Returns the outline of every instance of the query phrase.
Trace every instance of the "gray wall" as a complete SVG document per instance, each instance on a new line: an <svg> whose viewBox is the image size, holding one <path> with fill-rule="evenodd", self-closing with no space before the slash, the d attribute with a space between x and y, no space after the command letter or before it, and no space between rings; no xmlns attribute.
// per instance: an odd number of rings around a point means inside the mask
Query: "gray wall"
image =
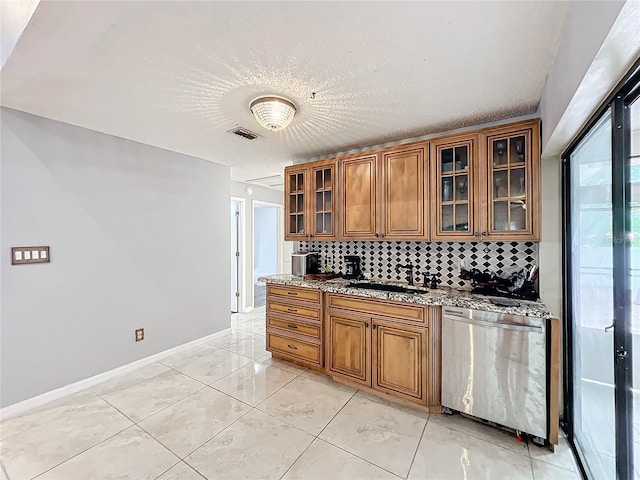
<svg viewBox="0 0 640 480"><path fill-rule="evenodd" d="M230 228L229 221L230 176L228 167L4 108L1 112L1 304L0 405L5 406L229 327L229 275ZM10 266L10 246L51 245L51 264ZM145 341L134 343L134 328L145 327Z"/></svg>

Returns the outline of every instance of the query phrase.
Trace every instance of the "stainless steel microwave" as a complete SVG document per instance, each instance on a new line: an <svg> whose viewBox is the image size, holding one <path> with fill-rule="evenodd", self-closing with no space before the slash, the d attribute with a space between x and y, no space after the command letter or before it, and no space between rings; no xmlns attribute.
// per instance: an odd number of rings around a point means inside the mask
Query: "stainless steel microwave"
<svg viewBox="0 0 640 480"><path fill-rule="evenodd" d="M302 277L307 274L318 273L319 269L319 254L316 252L299 252L292 254L292 273L293 275Z"/></svg>

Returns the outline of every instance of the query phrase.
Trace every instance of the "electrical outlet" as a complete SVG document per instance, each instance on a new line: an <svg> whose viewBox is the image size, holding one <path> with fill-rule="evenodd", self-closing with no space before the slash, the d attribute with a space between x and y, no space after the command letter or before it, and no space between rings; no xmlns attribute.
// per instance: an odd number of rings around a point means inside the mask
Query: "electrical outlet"
<svg viewBox="0 0 640 480"><path fill-rule="evenodd" d="M141 341L144 339L144 329L142 328L135 330L135 340L136 342Z"/></svg>

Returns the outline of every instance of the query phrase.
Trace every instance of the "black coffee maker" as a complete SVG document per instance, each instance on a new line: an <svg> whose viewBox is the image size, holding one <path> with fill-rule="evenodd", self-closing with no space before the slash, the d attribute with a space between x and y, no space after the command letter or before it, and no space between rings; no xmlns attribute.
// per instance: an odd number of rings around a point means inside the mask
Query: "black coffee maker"
<svg viewBox="0 0 640 480"><path fill-rule="evenodd" d="M342 258L344 258L346 271L343 277L346 279L352 279L359 280L363 278L361 267L361 259L359 256L351 255L347 255Z"/></svg>

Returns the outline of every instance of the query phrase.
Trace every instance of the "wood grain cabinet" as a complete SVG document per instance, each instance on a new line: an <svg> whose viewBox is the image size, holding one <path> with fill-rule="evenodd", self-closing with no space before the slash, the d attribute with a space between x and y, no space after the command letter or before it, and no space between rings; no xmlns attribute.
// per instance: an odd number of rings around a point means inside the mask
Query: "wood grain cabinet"
<svg viewBox="0 0 640 480"><path fill-rule="evenodd" d="M337 159L331 159L299 165L285 167L285 240L295 240L299 241L312 240L337 240L337 234Z"/></svg>
<svg viewBox="0 0 640 480"><path fill-rule="evenodd" d="M391 148L363 155L350 156L340 159L340 184L342 207L342 216L340 238L346 239L369 240L381 239L390 240L424 240L428 238L429 223L425 221L428 208L426 189L428 172L426 144L421 144Z"/></svg>
<svg viewBox="0 0 640 480"><path fill-rule="evenodd" d="M428 311L426 307L410 306L421 310L421 318L416 318L413 313L408 317L394 317L393 313L394 307L405 308L405 305L334 294L329 294L327 302L328 309L326 315L327 340L325 344L326 352L326 370L334 379L357 385L365 386L426 407L428 403L429 394L428 375L429 370L428 353L429 347L427 321ZM352 305L355 310L349 311L335 307ZM375 311L378 306L387 307L378 309L379 314L367 314L366 311ZM357 307L369 304L363 311Z"/></svg>
<svg viewBox="0 0 640 480"><path fill-rule="evenodd" d="M445 137L431 141L431 176L433 180L431 186L432 230L432 241L540 241L539 188L539 119L484 130L473 133Z"/></svg>
<svg viewBox="0 0 640 480"><path fill-rule="evenodd" d="M317 289L271 284L267 284L267 293L266 324L267 349L274 357L284 359L316 369L321 369L324 357L322 315L322 293Z"/></svg>
<svg viewBox="0 0 640 480"><path fill-rule="evenodd" d="M483 150L484 175L481 180L480 192L484 202L482 215L484 222L482 234L484 240L499 241L540 241L540 187L539 183L540 169L540 120L535 120L482 131L481 142Z"/></svg>

